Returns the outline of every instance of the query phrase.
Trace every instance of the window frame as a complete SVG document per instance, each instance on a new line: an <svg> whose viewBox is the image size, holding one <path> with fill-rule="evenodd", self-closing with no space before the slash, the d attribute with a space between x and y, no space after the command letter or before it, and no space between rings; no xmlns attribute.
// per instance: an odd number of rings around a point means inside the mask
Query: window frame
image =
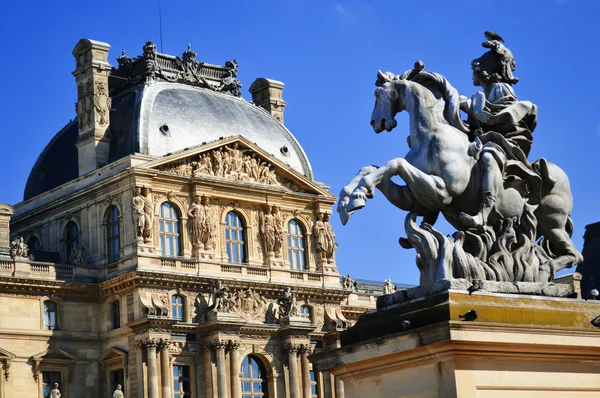
<svg viewBox="0 0 600 398"><path fill-rule="evenodd" d="M65 225L64 230L65 253L65 262L69 263L69 258L72 250L79 245L79 227L76 222L71 220Z"/></svg>
<svg viewBox="0 0 600 398"><path fill-rule="evenodd" d="M31 235L27 240L27 242L26 243L29 250L40 250L42 249L41 240L35 235ZM37 243L37 247L36 248L36 244L34 244ZM34 242L36 242L35 243L31 244Z"/></svg>
<svg viewBox="0 0 600 398"><path fill-rule="evenodd" d="M121 315L120 300L117 299L110 304L111 329L117 329L121 327Z"/></svg>
<svg viewBox="0 0 600 398"><path fill-rule="evenodd" d="M165 201L159 205L158 224L158 233L159 245L162 257L180 257L183 250L182 246L181 217L181 212L176 204L169 201ZM170 249L171 253L166 252L168 241L171 244ZM169 213L169 218L165 217L165 209L168 209ZM170 231L167 230L169 225L170 227Z"/></svg>
<svg viewBox="0 0 600 398"><path fill-rule="evenodd" d="M106 252L108 263L114 263L120 259L120 216L119 209L115 205L111 205L107 210L105 216L106 240Z"/></svg>
<svg viewBox="0 0 600 398"><path fill-rule="evenodd" d="M172 367L173 385L172 383L173 398L192 398L192 379L191 374L192 370L190 365L182 364L173 364ZM185 372L182 371L187 369L187 376L185 376ZM177 384L180 387L178 392L176 388Z"/></svg>
<svg viewBox="0 0 600 398"><path fill-rule="evenodd" d="M267 370L264 362L257 355L250 354L243 358L240 367L240 377L239 377L241 396L243 398L256 398L269 397L269 386ZM255 376L253 373L254 369L252 365L252 361L256 362L256 367L260 374ZM255 383L260 383L261 387L260 386L261 391L254 391ZM248 383L250 391L246 391L244 383ZM246 373L245 367L247 367L247 371Z"/></svg>
<svg viewBox="0 0 600 398"><path fill-rule="evenodd" d="M237 211L231 210L227 212L225 217L224 228L225 248L225 252L227 256L227 262L231 264L247 264L248 262L247 245L248 247L246 224L244 217ZM234 248L238 261L232 256ZM235 225L230 224L233 220ZM233 236L237 236L234 240Z"/></svg>
<svg viewBox="0 0 600 398"><path fill-rule="evenodd" d="M48 299L43 301L42 306L43 318L42 320L43 330L56 331L59 327L59 307L58 302ZM54 306L54 311L49 311L48 308L47 303L52 303ZM50 313L54 313L54 323L52 324L52 320L49 316Z"/></svg>
<svg viewBox="0 0 600 398"><path fill-rule="evenodd" d="M171 297L171 319L183 322L185 319L185 298L183 295L177 294L173 294ZM176 312L180 312L181 313L181 317L176 317ZM175 299L180 299L179 303L174 302Z"/></svg>
<svg viewBox="0 0 600 398"><path fill-rule="evenodd" d="M306 229L301 221L295 218L288 221L286 231L287 255L291 270L297 270L304 271L308 270L307 248L306 245L307 241L306 236ZM295 238L297 243L297 245L293 244ZM291 230L293 225L295 230ZM294 255L298 253L298 257Z"/></svg>

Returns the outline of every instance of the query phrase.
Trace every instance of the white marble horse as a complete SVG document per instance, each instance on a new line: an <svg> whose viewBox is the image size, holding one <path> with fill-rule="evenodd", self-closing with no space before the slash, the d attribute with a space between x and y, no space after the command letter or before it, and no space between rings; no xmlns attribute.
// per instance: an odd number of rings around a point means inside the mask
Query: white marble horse
<svg viewBox="0 0 600 398"><path fill-rule="evenodd" d="M423 216L426 223L433 225L440 211L458 231L472 226L473 217L481 212L483 185L493 183L498 194L493 203L494 216L503 219L520 219L526 202L515 188L504 188L503 184L501 164L492 153L481 150L481 141L470 142L467 135L450 124L444 116L445 101L436 98L430 90L421 84L405 79L393 79L379 71L380 86L375 91L376 101L372 116L371 124L376 133L396 128L395 114L405 110L410 114L410 124L409 151L404 158L394 158L381 167L368 166L360 170L358 174L340 193L337 209L343 224L347 222L351 214L365 206L367 199L373 197L375 188L379 189L391 203L402 209ZM558 167L548 162L543 162L547 167L547 174L553 183L551 190L545 194L535 209L538 237L543 235L552 245L554 258L550 262L551 272L574 265L583 259L571 241L572 225L570 217L573 202L567 175ZM394 176L400 176L406 185L399 185L390 180ZM486 224L489 214L485 214L479 224Z"/></svg>

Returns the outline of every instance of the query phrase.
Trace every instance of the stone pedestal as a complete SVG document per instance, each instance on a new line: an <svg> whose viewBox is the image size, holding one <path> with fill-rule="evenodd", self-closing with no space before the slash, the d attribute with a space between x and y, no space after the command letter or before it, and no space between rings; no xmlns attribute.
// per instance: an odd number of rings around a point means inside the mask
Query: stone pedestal
<svg viewBox="0 0 600 398"><path fill-rule="evenodd" d="M600 330L593 327L590 321L600 315L600 302L586 301L575 299L495 294L472 294L447 290L429 297L409 301L362 315L357 324L340 335L341 347L311 355L310 359L317 370L330 372L343 382L345 398L361 397L384 398L412 396L425 397L585 397L600 396Z"/></svg>

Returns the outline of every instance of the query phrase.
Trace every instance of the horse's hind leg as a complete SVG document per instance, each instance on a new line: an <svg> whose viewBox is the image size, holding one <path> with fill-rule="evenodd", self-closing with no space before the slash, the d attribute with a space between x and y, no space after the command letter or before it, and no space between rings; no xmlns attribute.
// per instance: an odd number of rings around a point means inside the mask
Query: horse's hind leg
<svg viewBox="0 0 600 398"><path fill-rule="evenodd" d="M373 188L396 175L400 176L404 181L409 190L415 194L415 199L422 205L431 210L437 210L445 206L451 202L452 198L446 188L446 184L442 178L425 173L409 163L403 158L397 158L390 161L375 171L364 176L350 196L351 198L346 210L353 210L352 206L359 205L365 202L367 197L372 194Z"/></svg>
<svg viewBox="0 0 600 398"><path fill-rule="evenodd" d="M541 234L552 243L552 249L556 257L549 262L550 269L553 274L564 268L569 268L583 261L583 257L573 243L565 228L567 215L553 215L545 219L539 219L538 229Z"/></svg>

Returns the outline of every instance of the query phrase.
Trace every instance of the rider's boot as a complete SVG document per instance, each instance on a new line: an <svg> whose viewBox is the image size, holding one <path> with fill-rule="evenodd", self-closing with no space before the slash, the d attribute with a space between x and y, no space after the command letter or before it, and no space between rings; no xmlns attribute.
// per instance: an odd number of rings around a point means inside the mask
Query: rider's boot
<svg viewBox="0 0 600 398"><path fill-rule="evenodd" d="M495 196L491 192L487 191L483 193L482 204L480 211L476 215L472 216L466 213L462 212L460 214L460 219L463 225L468 228L473 227L481 227L487 224L488 217L492 210L496 201Z"/></svg>

